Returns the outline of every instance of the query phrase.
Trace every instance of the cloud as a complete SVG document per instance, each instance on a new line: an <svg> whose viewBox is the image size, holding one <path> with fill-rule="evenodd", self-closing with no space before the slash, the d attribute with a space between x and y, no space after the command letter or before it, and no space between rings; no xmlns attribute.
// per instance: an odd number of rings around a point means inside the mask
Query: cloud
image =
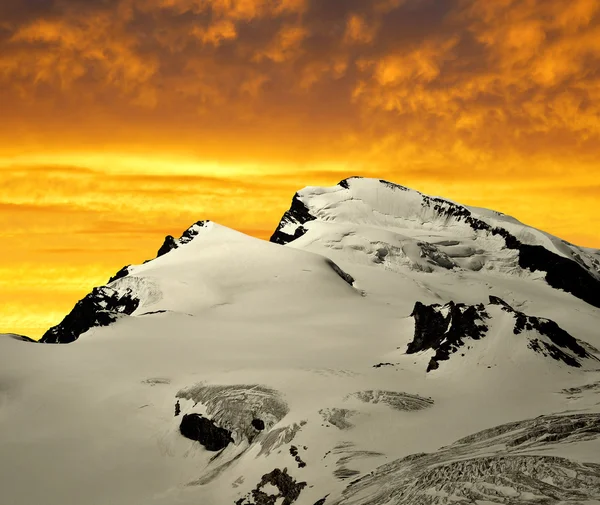
<svg viewBox="0 0 600 505"><path fill-rule="evenodd" d="M71 251L63 256L76 263L101 262L105 278L124 263L148 258L166 233L178 233L197 220L207 218L266 237L288 205L293 192L303 185L330 185L354 173L381 177L470 204L496 208L575 242L600 246L600 236L594 231L600 159L600 3L595 0L165 0L26 0L0 3L0 217L3 239L11 244L0 255L7 267L43 261L49 247ZM101 251L109 243L118 245L109 258L77 250ZM25 313L25 297L18 298Z"/></svg>
<svg viewBox="0 0 600 505"><path fill-rule="evenodd" d="M344 41L351 44L354 43L370 44L374 40L377 30L377 25L369 25L362 15L355 14L351 14L346 21L346 28L344 36Z"/></svg>

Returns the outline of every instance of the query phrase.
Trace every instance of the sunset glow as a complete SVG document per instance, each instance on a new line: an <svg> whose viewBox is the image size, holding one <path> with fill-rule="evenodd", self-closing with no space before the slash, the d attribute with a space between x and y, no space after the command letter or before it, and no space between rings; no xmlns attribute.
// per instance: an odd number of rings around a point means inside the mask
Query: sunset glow
<svg viewBox="0 0 600 505"><path fill-rule="evenodd" d="M600 248L600 2L594 0L241 0L26 0L0 3L0 235L0 332L15 332L37 337L59 321L92 286L102 284L122 266L153 257L166 234L178 235L196 220L208 219L262 238L269 238L296 190L308 185L332 185L351 175L378 177L470 205L492 208L579 245Z"/></svg>

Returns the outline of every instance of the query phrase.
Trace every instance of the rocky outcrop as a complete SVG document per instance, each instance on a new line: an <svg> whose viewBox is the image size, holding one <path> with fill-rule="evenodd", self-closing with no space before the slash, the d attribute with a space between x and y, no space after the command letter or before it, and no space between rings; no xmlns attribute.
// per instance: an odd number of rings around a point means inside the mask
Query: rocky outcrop
<svg viewBox="0 0 600 505"><path fill-rule="evenodd" d="M306 233L306 229L302 225L317 218L311 214L309 210L301 199L297 192L293 197L290 209L285 212L276 230L270 238L270 242L284 245L300 237ZM285 228L295 227L293 234L288 233Z"/></svg>
<svg viewBox="0 0 600 505"><path fill-rule="evenodd" d="M262 476L261 480L257 485L247 496L240 499L235 502L236 505L272 505L276 504L286 505L290 505L298 499L302 490L307 486L307 482L296 482L287 472L287 467L282 470L276 468L271 472Z"/></svg>
<svg viewBox="0 0 600 505"><path fill-rule="evenodd" d="M519 265L532 271L542 271L546 273L545 280L552 287L566 291L594 306L600 308L600 280L581 265L573 260L556 254L539 245L519 244Z"/></svg>
<svg viewBox="0 0 600 505"><path fill-rule="evenodd" d="M206 227L210 221L203 220L197 222L186 230L179 239L177 239L170 235L166 236L162 246L159 249L157 253L157 258L164 255L173 250L178 248L183 245L189 243L193 238L197 236L200 228Z"/></svg>
<svg viewBox="0 0 600 505"><path fill-rule="evenodd" d="M483 305L468 305L451 302L445 305L436 304L427 306L417 301L411 314L415 321L414 339L408 344L407 355L427 350L434 350L435 354L431 359L427 368L427 372L439 368L439 361L448 360L450 355L464 345L464 338L470 338L477 341L484 336L488 328L485 322L489 317Z"/></svg>
<svg viewBox="0 0 600 505"><path fill-rule="evenodd" d="M182 419L180 426L180 433L186 438L197 441L209 451L220 451L229 445L233 440L229 431L216 425L212 420L208 419L196 413L185 414Z"/></svg>
<svg viewBox="0 0 600 505"><path fill-rule="evenodd" d="M112 323L122 316L131 314L137 309L141 302L130 288L120 289L113 283L131 275L133 266L127 265L119 270L116 274L109 279L107 286L97 287L76 304L72 310L63 320L60 324L49 329L40 340L41 343L69 343L74 341L83 333L93 327L106 326ZM201 228L206 227L211 221L199 221L190 227L177 239L169 235L157 253L157 257L163 256L172 250L178 248L194 239L198 234Z"/></svg>
<svg viewBox="0 0 600 505"><path fill-rule="evenodd" d="M503 310L514 315L515 319L515 324L513 330L514 335L518 335L525 331L537 333L541 338L530 337L529 348L537 352L573 367L581 367L584 359L598 360L597 358L589 353L576 339L563 329L555 322L549 319L532 316L529 316L512 308L509 304L497 297L490 296L490 303L500 305Z"/></svg>
<svg viewBox="0 0 600 505"><path fill-rule="evenodd" d="M428 350L435 351L427 367L427 372L438 369L441 361L446 361L461 348L465 346L465 339L479 340L487 335L488 329L489 312L483 304L472 305L450 302L445 305L427 305L417 302L411 315L415 321L414 337L407 347L406 353L411 354ZM584 363L597 367L600 363L599 359L588 351L581 343L552 320L528 315L516 310L506 302L497 296L490 296L490 306L497 306L514 318L513 334L518 335L523 334L527 347L535 352L558 361L572 367L581 368Z"/></svg>
<svg viewBox="0 0 600 505"><path fill-rule="evenodd" d="M337 264L330 260L331 259L326 258L326 261L329 266L334 270L334 272L348 284L353 287L355 280L350 274L349 274L341 269Z"/></svg>
<svg viewBox="0 0 600 505"><path fill-rule="evenodd" d="M108 284L109 284L128 275L129 275L131 265L127 265L122 268L113 276L109 278Z"/></svg>
<svg viewBox="0 0 600 505"><path fill-rule="evenodd" d="M43 343L70 343L76 340L80 335L94 327L106 326L114 322L119 318L133 313L139 305L140 300L135 297L130 289L122 292L107 286L94 288L92 292L78 302L69 314L57 325L49 329L39 341Z"/></svg>

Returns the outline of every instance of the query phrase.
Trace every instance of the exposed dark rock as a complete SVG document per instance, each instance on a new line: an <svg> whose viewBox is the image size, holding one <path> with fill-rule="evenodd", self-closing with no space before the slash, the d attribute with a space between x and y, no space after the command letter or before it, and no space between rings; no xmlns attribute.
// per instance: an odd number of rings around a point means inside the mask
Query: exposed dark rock
<svg viewBox="0 0 600 505"><path fill-rule="evenodd" d="M515 310L506 302L500 298L496 296L491 295L490 294L489 299L490 304L494 305L498 305L502 307L504 309L503 310L511 312Z"/></svg>
<svg viewBox="0 0 600 505"><path fill-rule="evenodd" d="M326 260L329 266L347 283L351 286L353 286L355 279L349 274L344 271L335 263L331 260L327 258Z"/></svg>
<svg viewBox="0 0 600 505"><path fill-rule="evenodd" d="M194 413L190 414L185 414L182 419L180 426L180 433L185 437L197 441L209 451L219 451L223 449L233 442L231 434L228 430L218 427L210 420L199 414Z"/></svg>
<svg viewBox="0 0 600 505"><path fill-rule="evenodd" d="M329 495L328 495L323 498L317 501L314 505L324 505L326 501L326 500Z"/></svg>
<svg viewBox="0 0 600 505"><path fill-rule="evenodd" d="M177 248L178 244L175 238L171 235L167 235L164 240L162 245L157 252L157 258L166 254L172 250Z"/></svg>
<svg viewBox="0 0 600 505"><path fill-rule="evenodd" d="M140 302L129 289L123 294L108 286L94 288L86 297L79 301L72 310L63 320L60 324L49 329L39 341L43 343L69 343L74 341L83 333L93 327L109 325L122 315L129 315L136 310ZM191 241L198 233L198 227L205 227L208 221L198 221L184 232L180 238L176 239L169 235L157 253L157 258ZM122 268L113 276L109 279L108 284L125 277L130 274L131 264Z"/></svg>
<svg viewBox="0 0 600 505"><path fill-rule="evenodd" d="M390 188L395 190L408 191L409 189L405 187L398 184L381 179L378 179L380 183ZM349 189L349 181L353 179L364 179L360 176L351 176L339 182L338 185L345 189Z"/></svg>
<svg viewBox="0 0 600 505"><path fill-rule="evenodd" d="M290 454L294 458L298 465L298 468L302 468L306 467L306 463L302 460L299 454L298 448L296 446L292 445L289 450Z"/></svg>
<svg viewBox="0 0 600 505"><path fill-rule="evenodd" d="M426 306L417 301L411 315L415 318L415 331L413 340L408 344L407 355L429 349L436 350L428 365L427 372L439 369L441 361L448 360L450 355L464 345L463 338L467 337L478 340L486 335L487 327L484 322L489 316L483 305L467 305L451 302L443 306L435 305ZM507 302L496 296L490 296L490 305L500 306L503 311L512 314L515 319L514 334L518 335L525 331L535 332L527 337L527 346L532 350L573 367L581 367L583 359L599 360L587 350L573 337L552 320L527 315L512 308Z"/></svg>
<svg viewBox="0 0 600 505"><path fill-rule="evenodd" d="M543 336L547 337L551 342L541 341L537 339L531 339L529 345L531 349L542 354L547 355L572 367L581 367L581 364L577 357L586 359L597 359L583 348L576 339L563 329L555 322L551 320L527 315L519 311L513 310L515 315L515 325L513 331L517 335L524 331L534 331ZM572 352L575 356L565 353L564 348Z"/></svg>
<svg viewBox="0 0 600 505"><path fill-rule="evenodd" d="M408 344L407 355L430 349L436 350L427 368L427 372L437 369L440 361L449 359L449 355L455 352L464 344L463 339L468 337L477 340L483 337L488 329L484 321L489 318L484 308L483 304L473 305L458 304L451 302L443 306L438 304L427 306L417 301L411 315L415 320L415 331L413 340Z"/></svg>
<svg viewBox="0 0 600 505"><path fill-rule="evenodd" d="M122 293L110 287L95 287L92 292L78 302L69 314L57 325L49 329L39 341L43 343L69 343L74 341L82 334L91 328L96 327L106 326L112 323L122 316L132 314L138 307L140 300L134 297L130 289Z"/></svg>
<svg viewBox="0 0 600 505"><path fill-rule="evenodd" d="M548 319L527 315L522 312L516 310L506 302L500 298L495 296L490 296L490 303L501 306L503 310L513 314L515 318L515 325L513 329L513 334L518 335L525 331L534 331L543 337L547 337L551 343L534 338L530 339L529 348L542 354L547 355L558 361L562 361L570 366L577 367L581 367L581 363L576 358L596 359L576 339L563 329L555 322ZM563 349L571 351L575 356L566 353Z"/></svg>
<svg viewBox="0 0 600 505"><path fill-rule="evenodd" d="M402 186L398 184L387 181L380 179L379 182L384 185L392 189L396 190L405 191L409 191L409 188Z"/></svg>
<svg viewBox="0 0 600 505"><path fill-rule="evenodd" d="M287 472L287 467L284 470L276 469L269 473L262 476L260 483L247 496L236 501L235 505L273 505L277 504L286 505L290 505L298 499L302 490L306 487L307 483L303 482L297 483ZM262 490L269 484L275 487L279 493L276 494L270 494ZM282 497L283 501L279 501Z"/></svg>
<svg viewBox="0 0 600 505"><path fill-rule="evenodd" d="M453 260L445 253L439 250L435 245L425 242L417 242L417 244L421 250L421 257L425 257L429 259L429 261L435 264L447 269L451 269L457 266Z"/></svg>
<svg viewBox="0 0 600 505"><path fill-rule="evenodd" d="M539 270L546 272L545 280L552 287L566 291L594 306L600 308L600 280L596 278L587 270L575 261L556 254L539 245L519 244L519 266L535 271Z"/></svg>
<svg viewBox="0 0 600 505"><path fill-rule="evenodd" d="M439 362L434 358L436 357L433 357L431 358L426 371L427 372L439 369Z"/></svg>
<svg viewBox="0 0 600 505"><path fill-rule="evenodd" d="M157 253L157 258L171 251L171 250L179 248L182 245L186 244L191 241L194 237L198 235L197 227L205 227L209 221L198 221L184 232L179 239L175 239L173 236L169 235L166 236L163 244Z"/></svg>
<svg viewBox="0 0 600 505"><path fill-rule="evenodd" d="M178 399L175 405L175 412L174 416L176 417L180 415L181 411L180 403Z"/></svg>
<svg viewBox="0 0 600 505"><path fill-rule="evenodd" d="M129 269L131 265L127 265L122 268L113 276L109 279L108 284L112 283L113 281L117 280L126 276L130 273Z"/></svg>
<svg viewBox="0 0 600 505"><path fill-rule="evenodd" d="M166 310L154 310L156 311L151 311L145 312L141 314L138 315L142 316L149 315L153 315L158 314L165 313L168 311Z"/></svg>
<svg viewBox="0 0 600 505"><path fill-rule="evenodd" d="M251 423L252 425L256 430L261 431L265 429L265 422L260 419L253 419Z"/></svg>
<svg viewBox="0 0 600 505"><path fill-rule="evenodd" d="M393 363L386 362L383 362L373 365L373 368L380 368L384 366L395 366L395 364Z"/></svg>
<svg viewBox="0 0 600 505"><path fill-rule="evenodd" d="M302 225L308 222L316 219L316 217L312 215L306 205L301 201L298 192L293 197L290 209L284 213L276 230L273 234L270 239L271 242L284 245L300 237L305 234L307 230L302 226L297 227L293 235L283 232L283 228L290 224Z"/></svg>

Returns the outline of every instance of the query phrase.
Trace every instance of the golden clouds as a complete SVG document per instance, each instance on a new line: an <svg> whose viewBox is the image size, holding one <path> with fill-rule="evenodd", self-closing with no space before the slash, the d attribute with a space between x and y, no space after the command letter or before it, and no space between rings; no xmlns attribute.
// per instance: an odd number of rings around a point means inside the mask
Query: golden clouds
<svg viewBox="0 0 600 505"><path fill-rule="evenodd" d="M237 36L237 31L234 23L229 20L221 20L213 24L206 28L197 27L193 27L190 33L193 36L197 37L205 43L210 43L216 46L225 40L235 39Z"/></svg>
<svg viewBox="0 0 600 505"><path fill-rule="evenodd" d="M43 84L57 87L59 91L68 92L74 83L86 77L92 78L102 85L114 87L125 93L130 94L137 100L136 90L145 83L156 73L158 66L154 57L143 58L135 51L136 39L126 35L115 26L113 16L98 14L91 18L70 18L59 20L35 20L17 29L8 42L8 47L15 48L2 58L0 63L7 77L19 79L22 84L37 85Z"/></svg>
<svg viewBox="0 0 600 505"><path fill-rule="evenodd" d="M597 211L600 156L600 5L597 0L134 0L23 0L0 5L0 101L0 218L3 239L13 246L3 248L1 259L23 277L28 275L22 264L45 263L49 273L63 257L78 264L97 264L103 275L82 271L80 294L124 264L151 256L164 234L178 232L197 219L208 218L266 237L300 185L330 185L353 173L376 176L475 205L493 207L575 242L600 246L600 237L593 222ZM47 313L64 313L74 301L71 287L64 307ZM26 311L26 290L13 295ZM106 258L97 252L109 244L117 244Z"/></svg>
<svg viewBox="0 0 600 505"><path fill-rule="evenodd" d="M277 63L281 63L298 55L301 49L303 40L307 37L308 32L303 26L284 25L277 33L270 43L262 50L257 51L253 59L258 62L262 61L265 58Z"/></svg>
<svg viewBox="0 0 600 505"><path fill-rule="evenodd" d="M378 26L373 25L369 26L364 17L357 14L351 14L348 18L346 24L346 30L344 36L344 40L349 43L370 43L374 40Z"/></svg>

